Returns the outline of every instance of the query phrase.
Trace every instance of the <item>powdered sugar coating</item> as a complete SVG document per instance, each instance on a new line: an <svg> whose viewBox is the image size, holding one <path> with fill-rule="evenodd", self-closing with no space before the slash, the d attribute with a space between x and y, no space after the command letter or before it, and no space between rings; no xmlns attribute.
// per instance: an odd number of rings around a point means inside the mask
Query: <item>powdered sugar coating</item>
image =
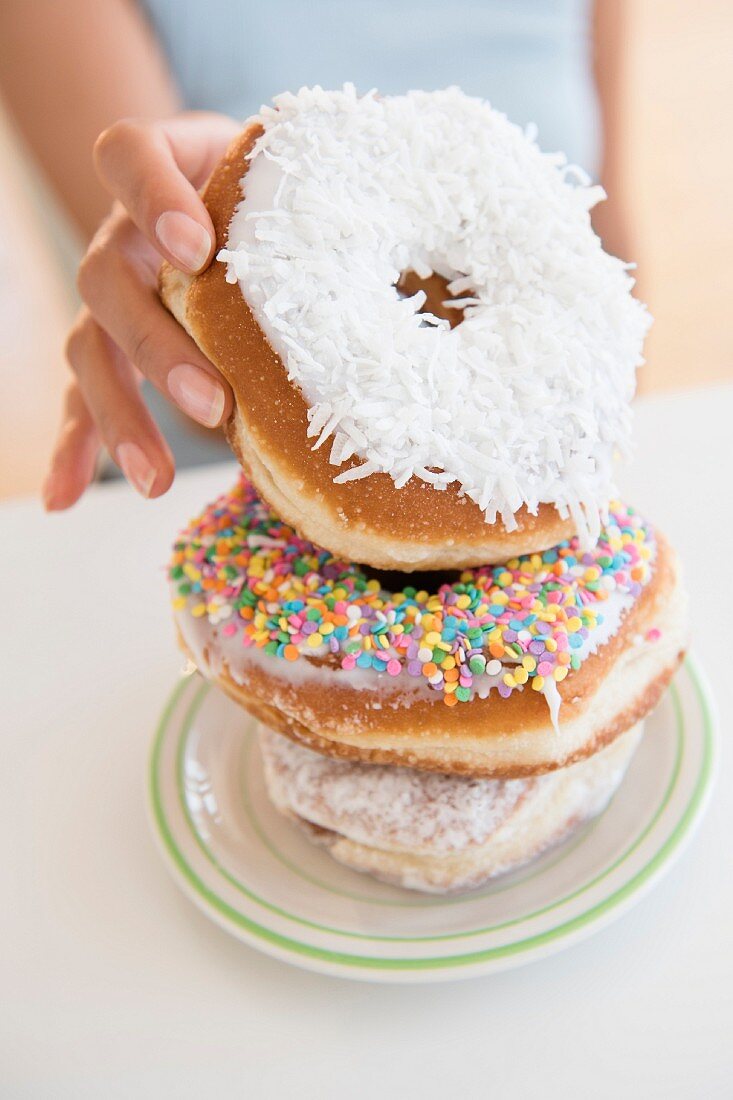
<svg viewBox="0 0 733 1100"><path fill-rule="evenodd" d="M275 801L313 823L348 836L354 840L384 849L441 852L460 851L471 845L484 843L507 819L536 779L502 780L470 779L397 767L356 763L324 757L261 726L259 736L268 788Z"/></svg>
<svg viewBox="0 0 733 1100"><path fill-rule="evenodd" d="M253 150L244 199L230 225L228 247L219 254L308 403L311 434L319 447L329 438L334 466L359 457L336 481L386 471L398 487L414 476L441 487L456 481L493 523L498 513L509 530L523 504L533 513L543 501L573 514L586 543L595 536L613 488L613 455L628 448L630 425L629 405L649 319L644 307L629 295L633 282L624 263L604 253L590 225L589 210L603 194L558 155L545 155L524 133L486 103L453 89L383 98L360 96L348 85L337 93L315 88L280 96L260 114L265 131ZM401 299L394 285L405 270L445 275L465 304L464 321L451 331L446 321L419 313L424 295Z"/></svg>

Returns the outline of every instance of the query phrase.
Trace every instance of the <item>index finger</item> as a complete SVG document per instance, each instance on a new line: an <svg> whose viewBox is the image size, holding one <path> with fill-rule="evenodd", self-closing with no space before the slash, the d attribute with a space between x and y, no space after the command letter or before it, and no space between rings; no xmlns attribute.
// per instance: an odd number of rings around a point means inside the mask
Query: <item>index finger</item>
<svg viewBox="0 0 733 1100"><path fill-rule="evenodd" d="M194 274L208 266L214 250L215 236L211 219L196 189L203 183L240 128L235 121L224 116L201 112L158 121L127 119L118 121L100 135L94 150L95 165L101 182L123 205L138 228L161 254L180 270Z"/></svg>

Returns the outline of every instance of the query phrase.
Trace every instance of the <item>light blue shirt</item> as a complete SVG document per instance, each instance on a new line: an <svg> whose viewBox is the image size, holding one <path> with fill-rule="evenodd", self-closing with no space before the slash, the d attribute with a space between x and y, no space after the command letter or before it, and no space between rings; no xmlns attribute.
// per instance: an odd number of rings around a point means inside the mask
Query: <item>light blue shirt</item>
<svg viewBox="0 0 733 1100"><path fill-rule="evenodd" d="M594 173L598 162L596 105L590 66L590 0L266 0L146 0L145 5L189 107L218 110L242 118L254 113L276 93L314 84L333 89L350 80L362 92L375 87L385 94L402 92L412 88L434 89L457 83L468 94L482 96L520 125L535 122L541 147L549 151L563 150L571 160Z"/></svg>

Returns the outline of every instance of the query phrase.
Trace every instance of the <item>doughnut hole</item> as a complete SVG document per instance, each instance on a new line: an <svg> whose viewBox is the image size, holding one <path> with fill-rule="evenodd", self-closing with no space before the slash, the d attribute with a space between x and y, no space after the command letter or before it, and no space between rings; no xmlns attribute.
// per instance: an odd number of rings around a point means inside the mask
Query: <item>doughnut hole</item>
<svg viewBox="0 0 733 1100"><path fill-rule="evenodd" d="M377 580L384 591L389 592L402 592L406 586L411 586L418 591L423 590L430 592L438 591L443 585L452 585L459 582L462 570L437 570L415 571L409 573L393 570L385 570L366 568L365 573L367 580Z"/></svg>
<svg viewBox="0 0 733 1100"><path fill-rule="evenodd" d="M433 273L426 278L422 278L413 271L409 270L402 273L396 285L396 289L401 296L409 297L421 290L425 293L426 299L419 312L428 313L448 321L451 329L456 327L463 321L464 313L463 308L455 308L444 303L457 295L451 295L448 289L448 279L437 273ZM470 296L470 291L462 291L460 298Z"/></svg>

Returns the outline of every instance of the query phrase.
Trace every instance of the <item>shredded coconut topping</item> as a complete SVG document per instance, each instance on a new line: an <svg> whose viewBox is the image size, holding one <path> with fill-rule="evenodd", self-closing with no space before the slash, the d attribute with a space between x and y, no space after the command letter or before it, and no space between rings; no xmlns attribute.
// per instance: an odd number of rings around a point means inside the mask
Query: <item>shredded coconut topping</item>
<svg viewBox="0 0 733 1100"><path fill-rule="evenodd" d="M380 98L373 92L361 97L347 84L342 91L327 92L318 87L281 95L258 116L265 130L253 149L241 202L230 225L228 245L219 256L308 404L309 432L318 448L330 439L333 465L349 464L334 480L345 481L384 471L399 488L415 476L441 489L454 482L495 522L498 515L510 531L523 504L533 514L544 501L573 516L585 545L595 538L613 488L613 455L629 451L631 397L650 316L631 295L630 265L605 253L591 227L589 211L605 193L560 154L543 154L531 138L487 103L454 89ZM402 273L412 270L424 278L434 271L446 278L465 316L458 326L421 311L424 292L403 298L395 287Z"/></svg>

